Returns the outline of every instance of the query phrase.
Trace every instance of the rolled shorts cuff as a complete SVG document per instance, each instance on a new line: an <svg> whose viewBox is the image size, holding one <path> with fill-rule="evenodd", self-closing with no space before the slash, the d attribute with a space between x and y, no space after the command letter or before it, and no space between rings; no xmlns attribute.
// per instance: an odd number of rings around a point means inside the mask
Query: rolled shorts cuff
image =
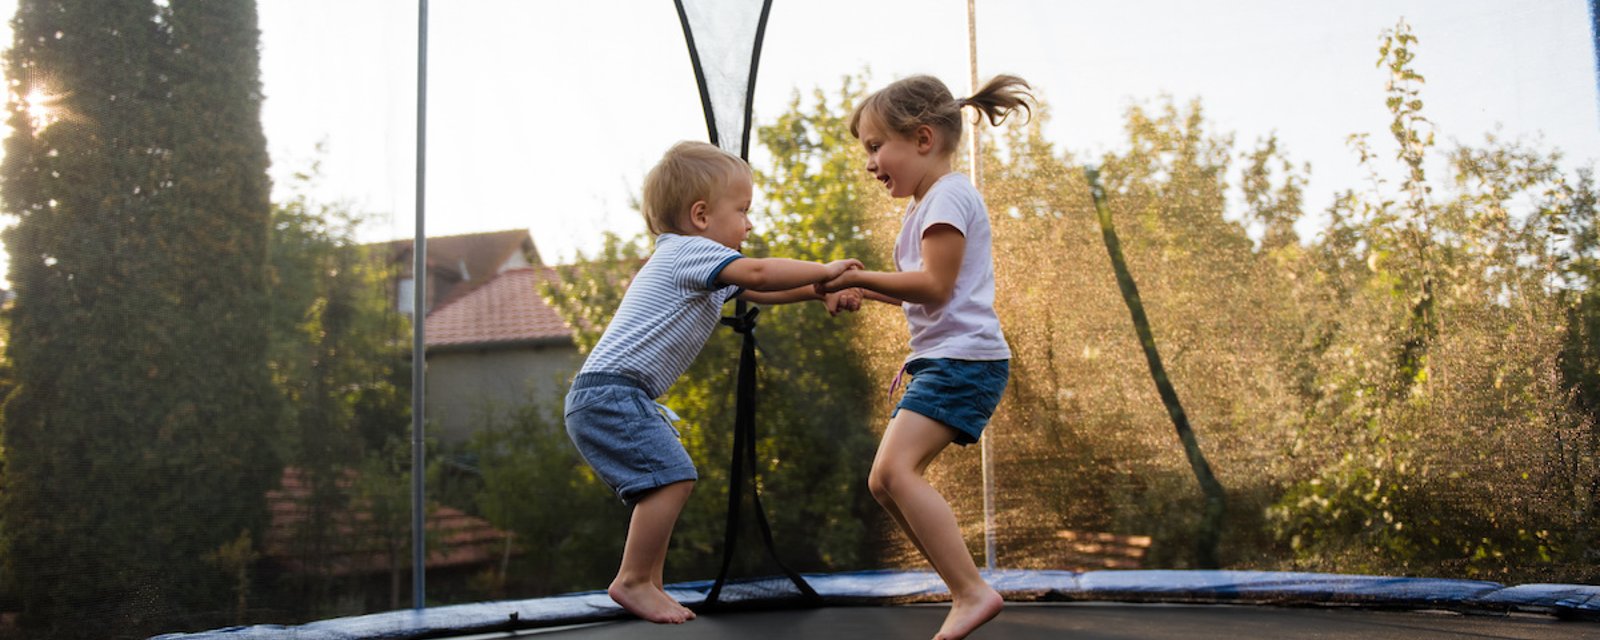
<svg viewBox="0 0 1600 640"><path fill-rule="evenodd" d="M617 494L624 504L632 506L649 493L659 488L679 482L698 480L696 468L690 465L672 467L634 478L624 485L616 489Z"/></svg>

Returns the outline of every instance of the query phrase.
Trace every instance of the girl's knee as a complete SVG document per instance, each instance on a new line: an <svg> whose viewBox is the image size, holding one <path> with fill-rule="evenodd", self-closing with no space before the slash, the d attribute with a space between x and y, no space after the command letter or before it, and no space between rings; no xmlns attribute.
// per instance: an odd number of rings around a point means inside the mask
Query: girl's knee
<svg viewBox="0 0 1600 640"><path fill-rule="evenodd" d="M868 484L869 490L875 499L881 504L887 505L893 501L893 494L898 477L904 473L886 465L875 465L869 473Z"/></svg>

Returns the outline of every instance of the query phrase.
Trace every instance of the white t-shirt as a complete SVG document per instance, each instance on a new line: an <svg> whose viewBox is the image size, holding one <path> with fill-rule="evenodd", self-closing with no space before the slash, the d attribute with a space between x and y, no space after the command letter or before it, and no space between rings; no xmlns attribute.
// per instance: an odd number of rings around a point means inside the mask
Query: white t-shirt
<svg viewBox="0 0 1600 640"><path fill-rule="evenodd" d="M894 253L897 268L903 272L923 270L921 244L924 233L935 224L948 224L965 236L965 250L952 297L945 305L902 304L909 324L911 354L908 361L920 358L946 358L966 360L1007 360L1012 357L994 310L995 284L992 254L992 233L986 207L980 194L964 174L950 173L938 180L921 199L908 204Z"/></svg>
<svg viewBox="0 0 1600 640"><path fill-rule="evenodd" d="M652 398L661 396L691 364L719 323L724 302L742 293L742 288L716 282L724 267L743 255L705 237L664 233L657 237L655 251L629 284L616 313L581 368L580 373L600 372L625 375L643 383Z"/></svg>

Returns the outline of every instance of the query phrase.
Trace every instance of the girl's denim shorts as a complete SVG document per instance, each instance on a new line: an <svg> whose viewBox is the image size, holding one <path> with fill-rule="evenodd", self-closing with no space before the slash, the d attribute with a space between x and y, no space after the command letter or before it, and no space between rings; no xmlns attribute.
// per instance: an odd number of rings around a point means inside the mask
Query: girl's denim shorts
<svg viewBox="0 0 1600 640"><path fill-rule="evenodd" d="M912 377L896 407L895 416L902 408L930 418L956 430L954 443L962 446L977 442L1002 397L1009 378L1009 360L992 360L980 361L939 358L918 358L907 363L904 371Z"/></svg>
<svg viewBox="0 0 1600 640"><path fill-rule="evenodd" d="M626 376L598 373L584 373L577 376L565 400L564 421L569 436L584 459L625 504L631 505L654 489L678 482L697 479L697 473L666 410L651 399L641 384Z"/></svg>

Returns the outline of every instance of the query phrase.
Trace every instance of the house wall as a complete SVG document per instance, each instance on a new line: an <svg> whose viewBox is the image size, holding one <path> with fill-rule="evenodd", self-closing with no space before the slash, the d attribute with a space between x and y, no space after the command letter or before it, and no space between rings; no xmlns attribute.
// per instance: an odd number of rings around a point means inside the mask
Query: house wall
<svg viewBox="0 0 1600 640"><path fill-rule="evenodd" d="M582 357L571 343L544 346L435 352L427 356L425 413L429 421L437 424L441 438L450 443L465 441L491 411L501 416L522 405L537 402L543 405L554 419L559 419L560 407L570 379L582 363Z"/></svg>

